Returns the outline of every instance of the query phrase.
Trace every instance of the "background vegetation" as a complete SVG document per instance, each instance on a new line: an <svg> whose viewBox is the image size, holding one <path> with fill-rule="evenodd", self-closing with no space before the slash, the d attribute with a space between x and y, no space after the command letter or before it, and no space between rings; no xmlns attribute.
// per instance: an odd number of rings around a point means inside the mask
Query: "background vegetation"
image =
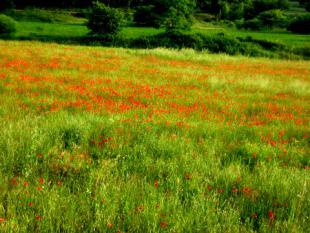
<svg viewBox="0 0 310 233"><path fill-rule="evenodd" d="M191 0L169 1L163 0L141 1L99 1L105 12L98 12L91 1L41 1L31 0L25 1L7 0L2 2L0 8L7 15L18 21L16 34L10 34L11 39L51 41L55 42L140 48L168 47L173 48L192 48L202 51L217 52L231 54L242 54L248 56L262 56L295 59L309 59L310 41L307 34L310 27L306 1L292 2L285 0L242 0L238 1L206 0L197 1ZM4 38L9 39L7 35L2 34Z"/></svg>

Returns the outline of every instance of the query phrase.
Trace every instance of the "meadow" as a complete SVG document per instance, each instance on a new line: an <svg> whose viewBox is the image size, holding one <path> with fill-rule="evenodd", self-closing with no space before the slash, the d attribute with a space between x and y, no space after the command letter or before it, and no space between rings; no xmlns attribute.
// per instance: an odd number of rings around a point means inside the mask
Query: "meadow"
<svg viewBox="0 0 310 233"><path fill-rule="evenodd" d="M177 51L165 49L141 50L63 45L33 42L0 41L0 232L307 232L309 228L310 205L309 148L310 61L292 61L209 54L190 50Z"/></svg>

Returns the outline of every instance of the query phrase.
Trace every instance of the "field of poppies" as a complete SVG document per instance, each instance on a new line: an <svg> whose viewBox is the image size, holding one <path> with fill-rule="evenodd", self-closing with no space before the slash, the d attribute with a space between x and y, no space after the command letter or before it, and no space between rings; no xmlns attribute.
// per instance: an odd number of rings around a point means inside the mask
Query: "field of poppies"
<svg viewBox="0 0 310 233"><path fill-rule="evenodd" d="M293 61L214 55L186 50L179 51L163 49L147 50L136 50L47 44L36 42L0 41L0 232L308 232L310 225L310 159L309 154L310 61Z"/></svg>

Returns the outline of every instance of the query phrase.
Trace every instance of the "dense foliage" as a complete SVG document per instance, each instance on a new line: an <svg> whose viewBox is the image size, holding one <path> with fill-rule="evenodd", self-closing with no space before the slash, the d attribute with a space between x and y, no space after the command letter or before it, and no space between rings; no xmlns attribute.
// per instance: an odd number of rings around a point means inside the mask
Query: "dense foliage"
<svg viewBox="0 0 310 233"><path fill-rule="evenodd" d="M288 29L293 32L303 34L310 34L310 14L308 14L303 16L302 16L293 21L289 26Z"/></svg>
<svg viewBox="0 0 310 233"><path fill-rule="evenodd" d="M1 14L0 15L0 35L8 35L15 32L16 30L16 23L11 17Z"/></svg>
<svg viewBox="0 0 310 233"><path fill-rule="evenodd" d="M122 22L122 15L120 11L114 8L111 8L101 3L97 2L95 2L91 12L89 16L89 20L87 24L88 28L90 29L92 34L99 35L103 36L101 35L107 36L117 34L120 30Z"/></svg>
<svg viewBox="0 0 310 233"><path fill-rule="evenodd" d="M289 8L289 0L180 0L176 1L164 0L97 0L109 7L118 8L128 8L133 9L133 14L135 25L157 27L164 26L167 31L178 31L190 28L194 11L198 12L209 13L219 20L232 20L230 21L240 20L244 20L244 28L249 28L254 29L279 27L286 28L288 24L287 20L280 10L285 10ZM3 0L0 4L0 10L9 8L14 5L18 8L33 7L83 8L84 9L92 6L92 0L75 0L71 1L61 0L49 0L45 1L37 0ZM300 6L309 11L310 5L308 0L299 0Z"/></svg>

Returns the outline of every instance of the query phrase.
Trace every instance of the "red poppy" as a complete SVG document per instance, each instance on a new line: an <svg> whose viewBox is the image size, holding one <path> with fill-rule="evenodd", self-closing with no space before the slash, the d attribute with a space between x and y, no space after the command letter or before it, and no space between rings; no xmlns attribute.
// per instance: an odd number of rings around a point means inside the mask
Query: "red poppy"
<svg viewBox="0 0 310 233"><path fill-rule="evenodd" d="M44 178L40 177L39 179L39 183L42 184L44 183Z"/></svg>
<svg viewBox="0 0 310 233"><path fill-rule="evenodd" d="M233 186L231 191L234 193L238 193L238 189L234 186Z"/></svg>
<svg viewBox="0 0 310 233"><path fill-rule="evenodd" d="M155 180L154 184L155 188L158 188L159 187L159 183L158 180Z"/></svg>
<svg viewBox="0 0 310 233"><path fill-rule="evenodd" d="M160 222L160 227L162 228L166 228L168 225L168 223L164 221Z"/></svg>
<svg viewBox="0 0 310 233"><path fill-rule="evenodd" d="M37 215L36 218L37 221L41 221L42 219L43 218L39 215Z"/></svg>
<svg viewBox="0 0 310 233"><path fill-rule="evenodd" d="M28 187L29 185L29 184L26 180L24 183L24 187Z"/></svg>
<svg viewBox="0 0 310 233"><path fill-rule="evenodd" d="M14 177L11 181L12 185L17 186L19 184L17 180L17 177Z"/></svg>
<svg viewBox="0 0 310 233"><path fill-rule="evenodd" d="M5 222L5 219L0 217L0 224Z"/></svg>
<svg viewBox="0 0 310 233"><path fill-rule="evenodd" d="M113 227L113 224L109 222L107 225L107 228L111 228L110 229Z"/></svg>
<svg viewBox="0 0 310 233"><path fill-rule="evenodd" d="M270 210L268 213L269 219L272 220L275 218L275 213L274 215L273 211Z"/></svg>
<svg viewBox="0 0 310 233"><path fill-rule="evenodd" d="M33 206L33 203L31 202L29 202L28 206L31 207Z"/></svg>
<svg viewBox="0 0 310 233"><path fill-rule="evenodd" d="M217 193L223 193L224 191L224 189L219 189L218 188Z"/></svg>

